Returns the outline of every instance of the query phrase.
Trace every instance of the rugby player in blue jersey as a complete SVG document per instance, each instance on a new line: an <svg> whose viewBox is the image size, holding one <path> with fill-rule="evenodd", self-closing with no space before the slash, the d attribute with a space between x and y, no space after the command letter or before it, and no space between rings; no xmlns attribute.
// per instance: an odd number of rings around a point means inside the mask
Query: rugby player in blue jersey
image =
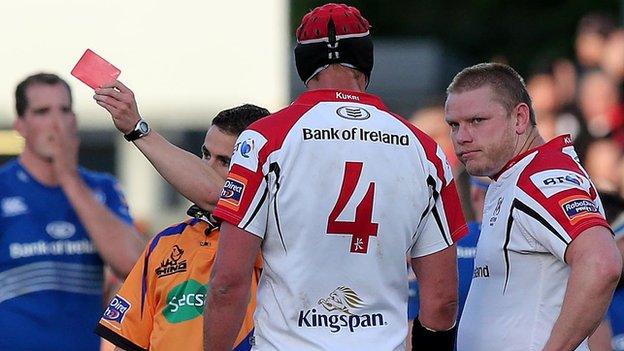
<svg viewBox="0 0 624 351"><path fill-rule="evenodd" d="M17 159L10 160L0 168L0 329L4 331L0 341L0 350L99 350L100 340L90 327L98 321L103 309L103 267L106 263L120 276L125 277L141 253L142 243L132 224L127 205L116 181L112 176L86 170L78 166L78 141L76 117L73 111L71 92L67 83L56 75L41 73L27 78L18 85L15 92L17 116L13 125L25 141L25 148Z"/></svg>

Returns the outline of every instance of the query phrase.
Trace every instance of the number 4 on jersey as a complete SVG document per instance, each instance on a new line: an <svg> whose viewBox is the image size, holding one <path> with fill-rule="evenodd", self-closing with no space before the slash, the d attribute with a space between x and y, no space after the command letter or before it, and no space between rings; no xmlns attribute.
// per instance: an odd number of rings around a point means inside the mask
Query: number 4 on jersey
<svg viewBox="0 0 624 351"><path fill-rule="evenodd" d="M367 253L369 240L370 236L377 236L378 228L378 224L372 222L372 213L374 198L375 186L375 182L370 182L366 193L364 197L357 207L355 214L355 220L351 222L347 221L338 221L337 219L346 206L349 200L353 195L360 178L363 166L363 162L346 162L344 175L339 196L336 204L331 212L328 220L327 229L327 234L343 234L352 235L350 248L350 252L355 253Z"/></svg>

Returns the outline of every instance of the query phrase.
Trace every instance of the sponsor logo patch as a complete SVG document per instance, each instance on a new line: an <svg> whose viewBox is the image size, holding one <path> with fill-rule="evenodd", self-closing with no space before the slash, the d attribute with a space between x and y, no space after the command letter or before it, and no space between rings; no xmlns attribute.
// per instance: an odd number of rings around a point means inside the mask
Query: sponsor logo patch
<svg viewBox="0 0 624 351"><path fill-rule="evenodd" d="M250 138L242 142L238 148L240 153L242 157L247 158L249 158L249 154L253 151L254 147L254 140Z"/></svg>
<svg viewBox="0 0 624 351"><path fill-rule="evenodd" d="M75 234L76 230L75 225L69 222L63 221L55 221L47 224L45 230L47 234L56 239L66 239L71 237Z"/></svg>
<svg viewBox="0 0 624 351"><path fill-rule="evenodd" d="M3 217L10 217L19 215L24 214L28 212L28 208L24 200L24 198L20 197L8 197L0 200L0 205L2 212Z"/></svg>
<svg viewBox="0 0 624 351"><path fill-rule="evenodd" d="M232 163L243 167L253 172L257 172L259 161L259 151L265 146L267 139L261 134L252 130L245 130L239 137L234 147L232 159Z"/></svg>
<svg viewBox="0 0 624 351"><path fill-rule="evenodd" d="M366 306L364 302L353 289L344 286L340 286L329 294L327 298L322 298L318 300L318 305L322 306L325 311L315 308L299 311L298 323L298 327L303 328L327 328L332 333L337 333L347 329L350 332L354 332L358 329L362 328L379 327L387 325L382 313L366 313L358 314L358 310Z"/></svg>
<svg viewBox="0 0 624 351"><path fill-rule="evenodd" d="M207 287L194 279L190 279L172 288L167 295L167 304L162 313L165 318L171 323L175 324L194 319L202 315L207 291Z"/></svg>
<svg viewBox="0 0 624 351"><path fill-rule="evenodd" d="M371 117L369 112L363 108L355 106L345 106L338 108L336 112L340 117L351 120L365 120Z"/></svg>
<svg viewBox="0 0 624 351"><path fill-rule="evenodd" d="M104 313L102 318L105 320L121 324L124 318L126 313L130 310L131 304L126 300L118 295L114 295L116 296L112 299Z"/></svg>
<svg viewBox="0 0 624 351"><path fill-rule="evenodd" d="M560 192L575 188L583 191L589 193L591 185L588 179L584 177L584 176L574 172L560 169L561 170L552 170L544 171L533 174L530 178L534 184L546 197L550 197Z"/></svg>
<svg viewBox="0 0 624 351"><path fill-rule="evenodd" d="M564 199L559 202L564 212L572 224L575 224L584 219L590 217L595 217L602 218L602 217L597 206L590 198L569 197Z"/></svg>
<svg viewBox="0 0 624 351"><path fill-rule="evenodd" d="M187 269L187 261L181 259L185 251L177 245L174 245L171 252L170 256L161 262L159 267L155 269L155 272L159 278L162 277L186 271Z"/></svg>
<svg viewBox="0 0 624 351"><path fill-rule="evenodd" d="M240 202L242 198L247 181L248 180L240 176L234 174L230 174L224 185L220 198L220 204L232 210L237 211L240 205Z"/></svg>

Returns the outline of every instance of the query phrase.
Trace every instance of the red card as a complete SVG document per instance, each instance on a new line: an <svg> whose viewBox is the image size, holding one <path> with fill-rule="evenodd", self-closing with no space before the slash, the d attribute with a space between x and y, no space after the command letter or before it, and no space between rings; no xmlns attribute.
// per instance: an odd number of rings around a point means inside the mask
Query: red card
<svg viewBox="0 0 624 351"><path fill-rule="evenodd" d="M89 49L87 49L71 72L71 74L95 90L106 84L111 83L117 79L121 72L120 70L95 53Z"/></svg>

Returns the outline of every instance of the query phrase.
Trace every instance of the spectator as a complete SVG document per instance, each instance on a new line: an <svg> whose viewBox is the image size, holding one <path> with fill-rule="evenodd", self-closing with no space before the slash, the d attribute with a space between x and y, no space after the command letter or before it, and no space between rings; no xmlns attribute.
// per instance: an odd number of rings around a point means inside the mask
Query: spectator
<svg viewBox="0 0 624 351"><path fill-rule="evenodd" d="M613 18L608 15L600 13L591 13L582 17L578 23L577 28L577 32L575 42L575 47L577 62L580 70L581 76L588 70L592 70L598 67L604 54L605 44L608 36L614 31L616 26Z"/></svg>
<svg viewBox="0 0 624 351"><path fill-rule="evenodd" d="M106 263L120 276L125 277L140 254L142 242L133 228L127 205L116 180L111 176L86 170L77 165L78 147L77 122L72 107L71 92L67 83L56 75L41 73L27 78L18 85L15 92L17 116L13 126L25 138L25 148L17 159L7 162L0 170L0 326L5 332L0 341L0 349L32 351L43 350L97 350L101 340L86 326L96 323L102 310L103 295L103 267Z"/></svg>

